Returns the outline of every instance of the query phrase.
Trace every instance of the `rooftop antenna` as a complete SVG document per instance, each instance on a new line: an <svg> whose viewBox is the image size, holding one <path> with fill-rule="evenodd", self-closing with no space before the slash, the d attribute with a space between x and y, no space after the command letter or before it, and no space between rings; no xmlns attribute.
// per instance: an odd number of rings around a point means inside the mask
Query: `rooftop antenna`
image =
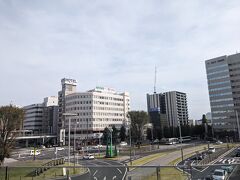
<svg viewBox="0 0 240 180"><path fill-rule="evenodd" d="M156 78L157 72L157 67L155 65L155 70L154 83L154 93L156 93L156 80L157 76Z"/></svg>

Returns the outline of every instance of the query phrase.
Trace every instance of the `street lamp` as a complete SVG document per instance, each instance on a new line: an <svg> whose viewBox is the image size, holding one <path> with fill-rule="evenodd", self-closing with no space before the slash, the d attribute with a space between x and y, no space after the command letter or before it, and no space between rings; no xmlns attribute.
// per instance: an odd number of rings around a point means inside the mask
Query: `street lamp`
<svg viewBox="0 0 240 180"><path fill-rule="evenodd" d="M66 117L69 117L68 121L69 119L68 126L69 126L68 129L68 162L70 167L70 132L71 118L70 117L76 116L79 114L73 113L63 113L62 115Z"/></svg>
<svg viewBox="0 0 240 180"><path fill-rule="evenodd" d="M181 128L181 124L179 120L179 127L178 125L179 129L179 133L181 145L181 152L182 162L183 160L183 154L182 141L182 137Z"/></svg>
<svg viewBox="0 0 240 180"><path fill-rule="evenodd" d="M131 150L132 146L131 137L131 119L129 115L129 138L130 152L130 157L129 155L130 159L130 165L132 165L132 162L131 153L132 155Z"/></svg>

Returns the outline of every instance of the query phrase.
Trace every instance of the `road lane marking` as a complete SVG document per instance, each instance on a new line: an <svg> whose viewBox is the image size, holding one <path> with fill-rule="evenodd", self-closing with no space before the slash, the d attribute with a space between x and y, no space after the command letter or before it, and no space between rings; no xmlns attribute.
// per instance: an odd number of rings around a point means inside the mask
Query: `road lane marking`
<svg viewBox="0 0 240 180"><path fill-rule="evenodd" d="M106 176L102 179L105 180L106 180Z"/></svg>
<svg viewBox="0 0 240 180"><path fill-rule="evenodd" d="M118 167L117 170L118 170L121 175L122 173L122 172Z"/></svg>
<svg viewBox="0 0 240 180"><path fill-rule="evenodd" d="M115 175L112 179L113 180L117 178Z"/></svg>
<svg viewBox="0 0 240 180"><path fill-rule="evenodd" d="M94 177L94 180L97 180L97 177Z"/></svg>
<svg viewBox="0 0 240 180"><path fill-rule="evenodd" d="M98 171L99 170L96 170L93 175L94 177Z"/></svg>

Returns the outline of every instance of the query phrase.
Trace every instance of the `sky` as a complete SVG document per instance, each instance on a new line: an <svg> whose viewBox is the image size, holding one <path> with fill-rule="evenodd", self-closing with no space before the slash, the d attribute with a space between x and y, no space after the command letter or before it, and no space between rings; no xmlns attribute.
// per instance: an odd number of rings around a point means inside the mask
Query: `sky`
<svg viewBox="0 0 240 180"><path fill-rule="evenodd" d="M1 78L0 95L0 105L6 105L11 103L23 106L35 103L41 103L44 97L56 95L61 88L61 79L65 77L75 79L79 82L77 88L80 92L92 89L97 86L111 87L120 92L127 91L131 94L131 110L146 110L146 93L153 93L154 81L154 70L157 66L157 77L156 86L157 92L178 91L187 93L189 114L190 118L200 119L203 114L210 111L208 91L205 69L205 60L220 56L233 54L240 51L240 0L234 0L229 1L221 0L113 0L0 0L0 74Z"/></svg>

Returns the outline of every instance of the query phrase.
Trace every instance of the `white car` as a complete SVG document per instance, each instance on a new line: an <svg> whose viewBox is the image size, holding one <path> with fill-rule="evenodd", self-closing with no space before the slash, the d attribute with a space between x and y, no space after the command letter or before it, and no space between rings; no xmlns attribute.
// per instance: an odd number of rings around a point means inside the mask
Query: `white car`
<svg viewBox="0 0 240 180"><path fill-rule="evenodd" d="M211 153L215 153L216 151L214 147L209 147L209 148L208 152Z"/></svg>
<svg viewBox="0 0 240 180"><path fill-rule="evenodd" d="M122 141L119 145L122 146L127 146L127 142Z"/></svg>
<svg viewBox="0 0 240 180"><path fill-rule="evenodd" d="M104 147L100 144L97 145L92 147L94 149L98 149Z"/></svg>
<svg viewBox="0 0 240 180"><path fill-rule="evenodd" d="M225 180L227 177L227 172L225 170L221 169L215 169L214 174L213 172L212 178L215 180Z"/></svg>
<svg viewBox="0 0 240 180"><path fill-rule="evenodd" d="M218 144L223 144L223 142L218 140L216 143L216 144L220 145Z"/></svg>
<svg viewBox="0 0 240 180"><path fill-rule="evenodd" d="M84 155L83 158L83 159L87 160L91 160L95 158L94 157L92 154L86 154L88 155Z"/></svg>
<svg viewBox="0 0 240 180"><path fill-rule="evenodd" d="M34 154L34 150L31 150L30 153L31 157L32 156L35 154L35 156L40 154L40 151L39 150L35 150L35 152Z"/></svg>
<svg viewBox="0 0 240 180"><path fill-rule="evenodd" d="M64 147L58 147L57 150L60 151L64 150Z"/></svg>

